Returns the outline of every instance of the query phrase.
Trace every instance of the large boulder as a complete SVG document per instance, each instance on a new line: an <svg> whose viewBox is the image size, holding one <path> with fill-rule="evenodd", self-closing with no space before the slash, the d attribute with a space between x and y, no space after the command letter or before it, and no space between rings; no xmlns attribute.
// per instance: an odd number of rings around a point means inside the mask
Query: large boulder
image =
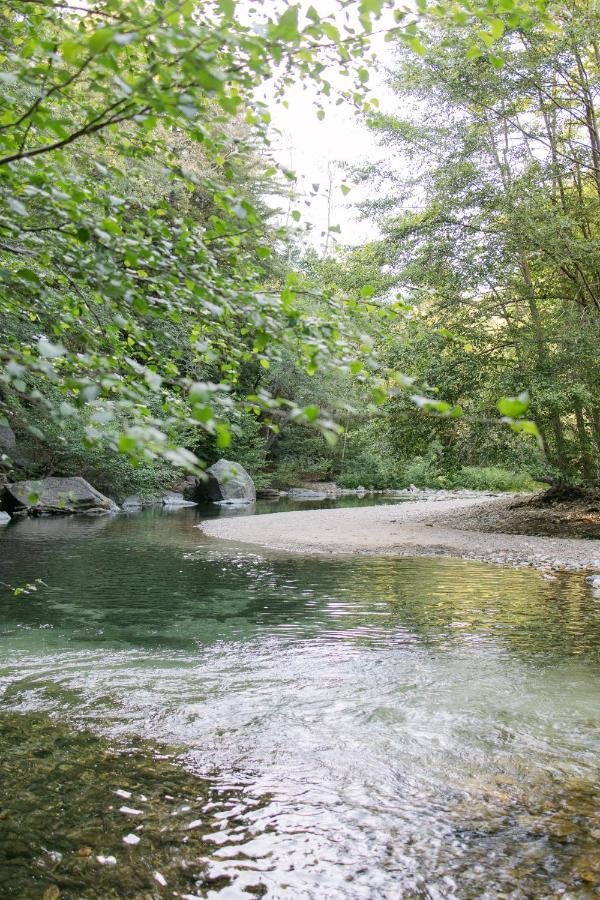
<svg viewBox="0 0 600 900"><path fill-rule="evenodd" d="M205 471L205 478L197 478L191 498L197 502L203 501L249 503L256 499L256 492L253 480L241 464L221 459Z"/></svg>
<svg viewBox="0 0 600 900"><path fill-rule="evenodd" d="M99 492L81 477L50 477L37 480L29 480L7 484L2 492L1 505L4 510L10 513L26 512L32 515L67 514L81 513L92 514L107 514L118 512L119 508L112 500Z"/></svg>

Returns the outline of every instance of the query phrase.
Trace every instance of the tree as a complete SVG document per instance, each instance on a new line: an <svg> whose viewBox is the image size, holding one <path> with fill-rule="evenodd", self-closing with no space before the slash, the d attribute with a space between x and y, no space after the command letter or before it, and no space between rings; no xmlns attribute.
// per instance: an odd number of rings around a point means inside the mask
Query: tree
<svg viewBox="0 0 600 900"><path fill-rule="evenodd" d="M373 115L370 120L392 152L399 155L410 178L390 166L387 200L369 209L382 223L385 235L381 250L408 302L414 303L420 322L437 330L439 347L432 353L430 337L422 336L411 358L409 333L403 328L392 352L395 362L434 386L445 400L467 407L472 421L490 419L499 394L529 391L530 412L537 423L549 471L561 480L599 480L598 401L600 390L597 349L600 336L600 273L597 246L600 223L598 128L595 104L600 76L596 36L599 32L598 9L586 3L558 6L551 31L544 21L505 30L497 43L498 59L491 59L484 38L480 47L473 47L471 30L438 27L429 33L426 54L420 61L402 51L392 84L411 116ZM500 401L499 410L509 417L525 410L526 400Z"/></svg>
<svg viewBox="0 0 600 900"><path fill-rule="evenodd" d="M271 79L280 94L294 79L312 79L325 95L332 91L327 67L341 68L349 83L339 97L367 110L368 40L374 22L392 2L367 0L340 6L348 12L343 26L309 6L304 19L296 3L254 29L242 23L232 0L197 3L192 0L96 0L83 6L58 0L8 0L0 11L0 79L4 88L0 108L0 238L2 339L0 343L2 408L10 414L12 400L40 407L58 422L71 415L85 419L87 441L105 440L134 459L164 457L189 469L198 466L198 457L180 443L181 431L198 425L225 447L230 439L230 412L238 405L257 414L291 408L288 402L265 393L234 394L242 367L254 359L264 368L288 346L308 370L355 367L360 343L338 295L322 295L317 314L305 318L296 301L304 286L294 271L277 280L268 262L282 236L271 228L260 200L259 180L246 177L250 159L263 159L268 140L268 110L256 100L256 88ZM484 9L437 6L432 15L476 19L493 42L497 8L493 2ZM401 34L411 49L422 52L415 15L399 9L388 29L390 36ZM532 7L525 1L504 13L509 21L529 21ZM329 418L317 416L317 423L327 430ZM265 176L278 173L267 163Z"/></svg>

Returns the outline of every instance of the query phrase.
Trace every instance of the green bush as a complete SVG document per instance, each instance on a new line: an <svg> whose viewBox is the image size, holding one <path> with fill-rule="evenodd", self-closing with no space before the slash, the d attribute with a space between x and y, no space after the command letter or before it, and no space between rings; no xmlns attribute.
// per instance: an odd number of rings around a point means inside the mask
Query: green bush
<svg viewBox="0 0 600 900"><path fill-rule="evenodd" d="M461 468L459 472L448 479L448 486L476 490L486 490L498 492L521 492L534 491L542 487L541 483L536 482L528 472L516 472L496 467L475 467L467 466Z"/></svg>

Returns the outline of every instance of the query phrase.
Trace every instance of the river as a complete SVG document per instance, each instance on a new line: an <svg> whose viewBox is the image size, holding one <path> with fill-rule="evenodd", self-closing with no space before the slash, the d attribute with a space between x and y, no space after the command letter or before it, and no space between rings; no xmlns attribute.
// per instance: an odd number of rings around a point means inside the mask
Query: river
<svg viewBox="0 0 600 900"><path fill-rule="evenodd" d="M0 812L0 896L23 898L149 897L396 898L597 897L600 890L600 603L578 574L546 581L540 573L451 560L290 555L208 539L195 525L206 510L149 510L130 516L23 520L0 530L0 718L3 797ZM38 589L15 597L11 588L29 583Z"/></svg>

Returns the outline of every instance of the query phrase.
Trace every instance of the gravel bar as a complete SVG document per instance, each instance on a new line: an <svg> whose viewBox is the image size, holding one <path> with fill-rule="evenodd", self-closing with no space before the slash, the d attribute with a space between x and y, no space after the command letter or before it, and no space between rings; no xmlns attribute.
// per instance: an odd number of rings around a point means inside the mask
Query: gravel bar
<svg viewBox="0 0 600 900"><path fill-rule="evenodd" d="M488 532L461 528L461 517L472 518L472 514L498 504L501 508L506 502L504 498L493 499L487 498L458 498L439 500L419 500L391 505L299 511L240 517L206 520L199 527L210 537L291 552L313 554L383 554L403 556L442 556L460 558L516 567L535 567L543 570L578 571L587 570L600 572L600 540L534 536Z"/></svg>

